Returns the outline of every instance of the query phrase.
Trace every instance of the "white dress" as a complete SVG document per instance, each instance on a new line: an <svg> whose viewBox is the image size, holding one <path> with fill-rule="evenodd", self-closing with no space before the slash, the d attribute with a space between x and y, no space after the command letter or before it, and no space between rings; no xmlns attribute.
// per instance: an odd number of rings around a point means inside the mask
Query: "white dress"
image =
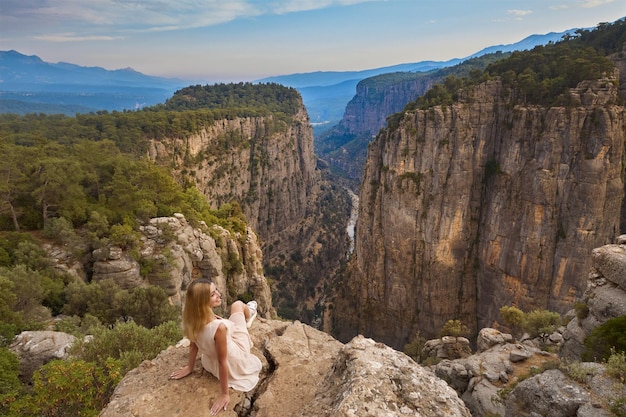
<svg viewBox="0 0 626 417"><path fill-rule="evenodd" d="M224 324L227 330L227 362L229 375L228 386L239 391L246 392L255 387L259 379L259 373L262 367L260 359L250 352L253 344L248 333L243 312L232 314L229 319L217 318L206 325L198 337L196 342L201 353L201 361L204 368L219 379L219 363L217 357L214 336L220 324Z"/></svg>

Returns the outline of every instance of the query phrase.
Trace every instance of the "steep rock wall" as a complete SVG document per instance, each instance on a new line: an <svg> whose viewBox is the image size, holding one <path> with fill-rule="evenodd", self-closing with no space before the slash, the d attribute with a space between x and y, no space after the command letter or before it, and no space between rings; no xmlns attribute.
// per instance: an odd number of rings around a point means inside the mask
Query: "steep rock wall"
<svg viewBox="0 0 626 417"><path fill-rule="evenodd" d="M460 319L475 334L478 328L491 326L497 321L501 305L515 305L524 310L543 308L565 312L584 291L592 249L612 241L619 233L620 206L623 198L624 108L616 105L617 83L612 79L581 83L575 93L582 104L576 107L515 106L507 102L499 81L486 82L467 92L454 106L408 112L396 127L386 129L371 143L361 188L355 251L333 309L333 332L341 341L360 333L400 348L418 332L425 337L434 336L448 319Z"/></svg>
<svg viewBox="0 0 626 417"><path fill-rule="evenodd" d="M364 133L375 135L385 126L387 116L402 110L406 104L416 99L430 89L434 83L438 82L441 77L423 77L401 82L388 84L379 87L371 86L364 82L358 83L356 94L346 107L343 118L340 123L347 133L357 135Z"/></svg>
<svg viewBox="0 0 626 417"><path fill-rule="evenodd" d="M326 181L323 173L318 167L313 148L313 134L304 106L290 120L274 116L222 119L202 128L198 134L183 138L171 138L151 142L148 156L162 164L169 165L180 177L193 182L206 197L212 207L217 208L222 204L238 201L250 225L261 238L264 262L268 276L278 283L274 293L280 315L310 323L314 320L316 305L322 300L326 283L344 260L348 247L348 237L345 228L349 214L349 198L344 191Z"/></svg>
<svg viewBox="0 0 626 417"><path fill-rule="evenodd" d="M270 116L266 117L221 119L202 129L198 134L183 138L169 138L165 140L150 142L149 157L161 163L170 163L180 174L185 169L198 188L206 196L213 209L236 200L243 200L242 207L251 226L261 235L294 222L306 213L307 203L318 190L321 177L316 165L312 142L312 131L308 123L306 114L303 110L295 118L291 126Z"/></svg>
<svg viewBox="0 0 626 417"><path fill-rule="evenodd" d="M346 107L342 120L334 127L317 141L316 146L320 155L333 169L338 175L339 179L356 192L362 178L367 152L368 145L380 130L386 126L386 120L388 116L402 110L406 104L416 99L427 91L432 85L440 80L440 76L416 77L415 79L395 82L377 83L373 81L377 78L363 81L358 84L356 94Z"/></svg>

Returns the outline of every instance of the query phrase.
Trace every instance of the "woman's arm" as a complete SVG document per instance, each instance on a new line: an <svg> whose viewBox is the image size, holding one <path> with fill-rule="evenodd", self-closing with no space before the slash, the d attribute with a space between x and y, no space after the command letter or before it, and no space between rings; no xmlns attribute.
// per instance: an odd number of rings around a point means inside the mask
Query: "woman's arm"
<svg viewBox="0 0 626 417"><path fill-rule="evenodd" d="M179 379L191 374L194 368L198 351L198 347L195 342L191 341L189 347L188 363L186 366L175 371L170 375L170 379Z"/></svg>
<svg viewBox="0 0 626 417"><path fill-rule="evenodd" d="M229 378L229 374L227 362L227 330L224 324L220 324L214 336L219 369L219 378L221 391L220 395L211 408L211 414L214 415L222 411L226 410L230 401L228 384Z"/></svg>

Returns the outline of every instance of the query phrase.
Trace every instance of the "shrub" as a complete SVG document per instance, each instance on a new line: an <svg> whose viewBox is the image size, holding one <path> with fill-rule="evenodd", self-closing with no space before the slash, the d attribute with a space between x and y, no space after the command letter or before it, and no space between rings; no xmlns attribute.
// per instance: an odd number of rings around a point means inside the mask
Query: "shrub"
<svg viewBox="0 0 626 417"><path fill-rule="evenodd" d="M584 320L588 316L589 312L589 308L586 303L580 302L576 302L574 305L574 309L576 313L576 317L580 320Z"/></svg>
<svg viewBox="0 0 626 417"><path fill-rule="evenodd" d="M17 265L21 264L33 270L43 270L47 268L52 264L46 253L38 243L30 240L23 240L18 243L13 253L13 265Z"/></svg>
<svg viewBox="0 0 626 417"><path fill-rule="evenodd" d="M515 307L503 306L500 310L504 323L512 327L514 331L518 332L522 330L528 333L530 337L536 337L542 334L548 334L554 332L562 323L561 317L558 313L539 309L526 313Z"/></svg>
<svg viewBox="0 0 626 417"><path fill-rule="evenodd" d="M67 245L74 245L77 241L78 238L72 224L68 220L63 217L51 218L45 221L43 231L43 236L47 238L52 239L59 243Z"/></svg>
<svg viewBox="0 0 626 417"><path fill-rule="evenodd" d="M404 345L403 351L406 355L410 357L415 361L419 363L422 361L422 353L423 349L426 339L420 336L419 330L413 338L409 343Z"/></svg>
<svg viewBox="0 0 626 417"><path fill-rule="evenodd" d="M0 348L0 416L5 416L11 403L18 397L22 390L22 386L18 377L19 373L19 360L15 354L14 354L6 348Z"/></svg>
<svg viewBox="0 0 626 417"><path fill-rule="evenodd" d="M588 337L584 340L585 350L581 356L583 360L590 361L599 361L608 360L612 352L612 348L616 352L626 352L626 315L608 320L603 324L595 328Z"/></svg>
<svg viewBox="0 0 626 417"><path fill-rule="evenodd" d="M595 369L587 364L576 361L576 362L565 363L561 364L560 369L565 373L572 379L580 383L588 383L590 379L595 373Z"/></svg>
<svg viewBox="0 0 626 417"><path fill-rule="evenodd" d="M102 326L102 324L98 318L87 313L84 317L75 316L67 316L56 322L55 327L56 331L64 332L75 336L81 338L91 333L90 329Z"/></svg>
<svg viewBox="0 0 626 417"><path fill-rule="evenodd" d="M561 317L558 313L545 310L533 310L525 315L525 319L523 325L524 330L532 337L536 337L542 334L549 334L555 331L561 324Z"/></svg>
<svg viewBox="0 0 626 417"><path fill-rule="evenodd" d="M3 268L0 268L0 317L2 317L0 324L0 346L7 345L17 333L19 328L23 326L22 316L14 311L15 305L17 301L17 297L14 291L14 284L12 280L2 275Z"/></svg>
<svg viewBox="0 0 626 417"><path fill-rule="evenodd" d="M623 383L626 383L626 352L616 352L612 348L612 352L607 361L606 368L608 374L613 377L617 379Z"/></svg>
<svg viewBox="0 0 626 417"><path fill-rule="evenodd" d="M611 399L609 402L609 406L610 410L615 416L620 417L626 417L626 397L618 397L620 398Z"/></svg>
<svg viewBox="0 0 626 417"><path fill-rule="evenodd" d="M10 406L11 415L18 415L26 417L46 416L51 417L96 417L108 402L113 390L122 377L121 364L119 360L106 359L101 367L96 363L79 360L66 361L55 360L48 363L35 372L32 392L16 401Z"/></svg>
<svg viewBox="0 0 626 417"><path fill-rule="evenodd" d="M69 284L65 290L65 295L67 302L63 308L63 313L67 315L76 315L82 317L88 314L97 317L104 325L113 325L123 314L123 305L127 295L128 291L121 288L112 280L99 281L88 284L81 282L74 282Z"/></svg>
<svg viewBox="0 0 626 417"><path fill-rule="evenodd" d="M500 308L500 313L503 319L503 322L511 327L514 331L518 332L522 329L525 316L525 313L521 310L515 307L511 306L504 306Z"/></svg>
<svg viewBox="0 0 626 417"><path fill-rule="evenodd" d="M97 362L101 367L108 358L120 359L122 374L138 366L143 360L152 359L164 349L178 342L182 337L182 330L176 322L171 321L151 329L140 326L133 322L119 323L112 328L108 328L103 326L92 328L93 338L90 342L78 341L72 348L72 354L88 362Z"/></svg>
<svg viewBox="0 0 626 417"><path fill-rule="evenodd" d="M9 314L2 321L16 324L29 323L35 324L50 318L50 311L41 305L46 297L46 291L42 283L46 278L39 272L31 269L22 263L10 268L0 268L0 285L5 288L11 287L10 290L13 295L8 294L2 297L4 301L0 301L0 305L4 304L9 307L13 314ZM12 285L6 282L10 281Z"/></svg>
<svg viewBox="0 0 626 417"><path fill-rule="evenodd" d="M152 328L169 321L176 321L180 315L179 309L169 303L167 293L163 288L156 286L151 286L144 288L139 287L133 289L125 295L122 301L124 316L131 317L133 321L142 326L148 328Z"/></svg>
<svg viewBox="0 0 626 417"><path fill-rule="evenodd" d="M129 249L136 248L140 246L141 235L136 231L135 231L131 225L127 224L121 225L113 225L110 230L110 240L111 244L121 247L123 249Z"/></svg>
<svg viewBox="0 0 626 417"><path fill-rule="evenodd" d="M444 325L441 330L439 334L440 337L447 336L458 337L469 332L467 328L464 324L462 324L460 320L448 320Z"/></svg>

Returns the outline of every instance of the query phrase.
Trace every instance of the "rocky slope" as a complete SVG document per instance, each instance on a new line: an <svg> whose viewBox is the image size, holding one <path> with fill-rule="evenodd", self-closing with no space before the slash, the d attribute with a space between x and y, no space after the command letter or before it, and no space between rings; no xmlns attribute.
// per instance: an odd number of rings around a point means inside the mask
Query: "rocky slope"
<svg viewBox="0 0 626 417"><path fill-rule="evenodd" d="M620 399L626 395L626 384L610 376L604 363L580 362L584 347L584 340L597 327L609 320L626 314L626 235L621 235L615 243L593 249L592 265L587 282L587 288L579 303L586 307L579 311L571 310L564 317L570 321L549 335L535 339L514 340L512 336L489 328L481 329L477 339L477 351L472 355L450 357L449 353L454 350L441 348L443 344L438 340L426 342L425 352L429 346L441 347L433 350L441 361L433 367L436 375L445 380L457 391L474 416L498 415L503 416L561 415L592 416L605 416L618 415ZM538 375L528 378L533 369L550 369ZM613 407L614 414L609 411Z"/></svg>
<svg viewBox="0 0 626 417"><path fill-rule="evenodd" d="M323 297L323 288L345 258L348 246L348 240L345 228L349 214L349 198L342 190L325 180L323 172L318 168L314 152L312 131L306 111L300 102L300 110L288 121L275 116L223 119L204 127L198 134L182 138L170 138L151 141L149 156L153 160L173 167L174 172L195 184L214 208L234 201L239 203L251 227L260 236L266 273L277 283L274 293L281 316L311 322L316 315L315 309Z"/></svg>
<svg viewBox="0 0 626 417"><path fill-rule="evenodd" d="M461 319L474 333L497 322L501 305L515 305L524 310L544 308L564 313L584 293L591 249L611 242L619 234L620 210L623 198L624 108L617 105L617 81L613 78L584 82L571 92L582 104L573 108L511 105L498 81L489 81L467 90L455 105L407 112L397 125L384 130L370 146L361 189L354 255L334 304L333 330L340 340L348 340L358 332L400 349L418 331L425 337L433 337L448 319Z"/></svg>

